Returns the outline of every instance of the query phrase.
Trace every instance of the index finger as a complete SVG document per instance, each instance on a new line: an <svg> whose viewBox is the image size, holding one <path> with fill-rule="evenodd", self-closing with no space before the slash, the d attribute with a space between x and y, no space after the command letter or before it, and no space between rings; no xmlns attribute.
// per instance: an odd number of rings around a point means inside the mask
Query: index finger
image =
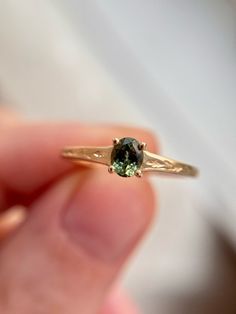
<svg viewBox="0 0 236 314"><path fill-rule="evenodd" d="M110 145L113 137L119 137L130 136L139 139L148 143L150 149L154 149L154 139L150 132L145 130L135 128L112 126L94 126L67 122L69 123L29 123L18 125L5 130L0 135L0 186L3 192L7 190L7 194L12 193L29 194L34 192L58 177L71 170L75 166L59 157L61 150L64 146L71 145Z"/></svg>

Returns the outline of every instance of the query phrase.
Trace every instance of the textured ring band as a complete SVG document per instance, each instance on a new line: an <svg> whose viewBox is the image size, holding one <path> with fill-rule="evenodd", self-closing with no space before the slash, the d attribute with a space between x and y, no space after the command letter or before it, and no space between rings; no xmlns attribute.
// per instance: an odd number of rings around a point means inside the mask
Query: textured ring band
<svg viewBox="0 0 236 314"><path fill-rule="evenodd" d="M86 147L82 146L64 147L62 154L63 157L71 160L76 163L82 161L98 163L108 166L108 170L111 174L114 172L123 177L130 177L134 175L141 177L143 173L147 171L160 173L171 174L186 176L196 176L198 172L196 168L192 166L172 159L149 152L146 149L146 143L140 142L133 138L126 137L121 139L115 138L113 140L113 145L104 147Z"/></svg>

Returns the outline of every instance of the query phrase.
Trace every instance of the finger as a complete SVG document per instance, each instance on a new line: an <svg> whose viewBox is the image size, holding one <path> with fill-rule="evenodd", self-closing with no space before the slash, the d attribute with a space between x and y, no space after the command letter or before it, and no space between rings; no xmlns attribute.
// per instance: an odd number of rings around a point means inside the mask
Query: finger
<svg viewBox="0 0 236 314"><path fill-rule="evenodd" d="M140 313L137 307L127 294L122 290L120 289L114 289L106 299L101 311L99 314L138 314Z"/></svg>
<svg viewBox="0 0 236 314"><path fill-rule="evenodd" d="M4 244L0 253L0 312L24 314L33 313L61 313L74 314L78 313L89 314L98 313L104 301L106 295L111 285L127 258L150 224L153 214L154 203L152 190L145 179L130 178L126 180L117 176L108 176L100 169L80 171L79 176L67 178L55 184L36 201L32 204L30 213L26 221L16 233Z"/></svg>
<svg viewBox="0 0 236 314"><path fill-rule="evenodd" d="M7 107L3 106L1 107L0 108L0 130L1 132L5 129L18 124L22 124L23 122L22 118L19 114Z"/></svg>
<svg viewBox="0 0 236 314"><path fill-rule="evenodd" d="M140 129L120 127L91 126L81 125L77 123L59 123L55 124L29 124L13 127L4 132L0 133L0 188L1 192L0 199L0 209L11 205L17 202L20 203L24 202L24 198L28 199L31 194L40 190L47 184L56 178L75 167L72 163L62 159L60 155L62 148L67 145L109 145L113 137L133 136L148 143L151 149L154 145L154 139L150 132Z"/></svg>

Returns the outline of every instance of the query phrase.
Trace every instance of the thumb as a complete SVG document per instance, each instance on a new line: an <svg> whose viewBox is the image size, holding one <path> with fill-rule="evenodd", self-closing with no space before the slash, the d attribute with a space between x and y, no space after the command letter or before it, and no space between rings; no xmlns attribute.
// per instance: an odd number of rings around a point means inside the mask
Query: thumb
<svg viewBox="0 0 236 314"><path fill-rule="evenodd" d="M121 267L148 226L152 217L154 204L152 191L148 183L145 179L130 178L126 180L117 176L106 175L103 171L94 168L84 170L78 175L65 178L56 183L37 199L31 206L28 218L15 234L4 243L0 252L0 313L37 314L62 313L73 314L77 313L90 314L98 312L110 287Z"/></svg>

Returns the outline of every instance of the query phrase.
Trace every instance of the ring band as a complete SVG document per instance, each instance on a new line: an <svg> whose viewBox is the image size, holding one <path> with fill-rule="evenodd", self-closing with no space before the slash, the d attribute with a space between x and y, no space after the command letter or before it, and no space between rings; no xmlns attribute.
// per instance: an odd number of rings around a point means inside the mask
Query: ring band
<svg viewBox="0 0 236 314"><path fill-rule="evenodd" d="M141 177L144 172L154 172L168 174L172 174L184 176L190 176L194 177L198 174L198 170L193 166L162 156L152 153L146 150L147 145L143 142L140 142L133 138L127 137L120 139L114 137L112 146L98 147L75 146L71 147L65 147L62 152L63 157L71 160L76 163L82 161L98 163L108 166L108 170L111 174L114 172L123 177L130 177L134 175Z"/></svg>

